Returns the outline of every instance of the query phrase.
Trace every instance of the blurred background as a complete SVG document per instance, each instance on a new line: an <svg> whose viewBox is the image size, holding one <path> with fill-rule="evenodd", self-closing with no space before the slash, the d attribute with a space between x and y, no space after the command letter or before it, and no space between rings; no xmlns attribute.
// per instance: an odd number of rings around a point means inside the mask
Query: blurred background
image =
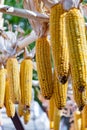
<svg viewBox="0 0 87 130"><path fill-rule="evenodd" d="M31 86L33 87L32 90L33 97L30 110L31 114L30 121L25 125L21 116L20 119L25 129L26 130L50 130L50 125L48 116L49 102L49 101L44 99L40 92L39 84L36 86ZM61 121L60 126L60 130L75 130L73 125L74 121L73 116L74 111L77 110L77 106L75 102L74 101L73 97L72 86L71 82L69 82L68 87L67 98L67 102L66 106L62 111ZM6 27L6 31L8 31L10 29L14 32L16 32L17 27L19 27L19 32L17 32L19 37L28 35L32 30L31 25L29 23L28 19L18 17L10 15L3 14L4 20L4 27ZM1 114L0 115L0 122L1 128L0 130L15 130L15 127L11 119L7 117L5 108L1 109L0 110ZM23 0L5 0L4 4L7 5L19 8L23 8ZM39 81L38 80L37 71L33 70L33 80ZM29 51L33 49L35 45L35 42L34 42L27 47ZM20 60L23 58L23 53L19 56ZM87 4L87 0L83 0L83 3ZM16 104L16 110L18 106ZM85 20L87 21L86 17ZM19 33L22 32L24 33Z"/></svg>

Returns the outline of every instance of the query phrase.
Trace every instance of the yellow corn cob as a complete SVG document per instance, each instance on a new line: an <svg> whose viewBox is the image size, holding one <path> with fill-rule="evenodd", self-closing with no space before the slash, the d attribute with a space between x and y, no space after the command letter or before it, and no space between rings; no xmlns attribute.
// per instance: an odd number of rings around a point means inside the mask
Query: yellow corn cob
<svg viewBox="0 0 87 130"><path fill-rule="evenodd" d="M20 85L19 74L18 63L16 58L9 58L7 61L7 74L9 85L12 90L11 92L13 95L13 100L14 102L18 102L20 98Z"/></svg>
<svg viewBox="0 0 87 130"><path fill-rule="evenodd" d="M49 101L49 109L48 113L50 122L50 129L53 129L54 125L54 96L52 95L51 99Z"/></svg>
<svg viewBox="0 0 87 130"><path fill-rule="evenodd" d="M81 130L82 126L82 122L81 113L79 111L75 111L74 114L74 118L75 130Z"/></svg>
<svg viewBox="0 0 87 130"><path fill-rule="evenodd" d="M87 59L86 61L87 57L87 44L86 40L85 25L84 17L83 17L78 9L74 8L68 11L70 12L67 13L66 20L67 38L68 42L69 52L70 62L71 68L72 82L74 86L74 83L80 92L84 91L84 90L87 86Z"/></svg>
<svg viewBox="0 0 87 130"><path fill-rule="evenodd" d="M83 130L86 128L87 128L87 104L86 104L83 109L82 114L82 120Z"/></svg>
<svg viewBox="0 0 87 130"><path fill-rule="evenodd" d="M21 80L20 78L21 90L21 103L26 107L30 107L31 100L32 96L31 98L32 94L32 75L33 65L31 60L30 59L26 59L21 62L20 71L20 76Z"/></svg>
<svg viewBox="0 0 87 130"><path fill-rule="evenodd" d="M21 118L23 116L24 110L24 105L21 103L19 103L18 106L18 114Z"/></svg>
<svg viewBox="0 0 87 130"><path fill-rule="evenodd" d="M85 130L85 124L84 124L86 119L84 119L85 115L84 114L84 110L83 112L84 108L81 112L82 120L82 130Z"/></svg>
<svg viewBox="0 0 87 130"><path fill-rule="evenodd" d="M86 86L84 93L83 91L83 97L84 103L86 106L87 102L87 88Z"/></svg>
<svg viewBox="0 0 87 130"><path fill-rule="evenodd" d="M66 35L65 20L66 13L65 12L62 5L61 4L57 4L51 8L50 17L50 31L51 39L52 51L54 63L55 69L56 74L59 79L62 84L66 83L67 79L68 79L69 71L69 57L67 43Z"/></svg>
<svg viewBox="0 0 87 130"><path fill-rule="evenodd" d="M49 42L48 42L46 37L42 37L38 39L37 38L36 45L36 59L37 67L38 77L40 84L41 91L43 96L47 99L50 99L52 95L53 91L52 80L52 75L51 64L50 51L50 47Z"/></svg>
<svg viewBox="0 0 87 130"><path fill-rule="evenodd" d="M26 125L29 121L30 117L30 112L31 111L27 110L26 111L24 114L24 122Z"/></svg>
<svg viewBox="0 0 87 130"><path fill-rule="evenodd" d="M15 113L15 106L12 100L12 96L11 89L9 85L9 83L10 82L6 81L6 85L5 98L5 102L6 112L9 118L10 117L14 117Z"/></svg>
<svg viewBox="0 0 87 130"><path fill-rule="evenodd" d="M6 70L3 68L1 68L0 71L0 107L1 109L4 105L5 92L6 80Z"/></svg>
<svg viewBox="0 0 87 130"><path fill-rule="evenodd" d="M59 130L60 124L61 115L61 111L56 108L58 107L55 107L54 116L54 130Z"/></svg>
<svg viewBox="0 0 87 130"><path fill-rule="evenodd" d="M54 96L52 96L49 101L49 112L48 110L49 114L48 112L49 116L50 121L52 121L54 120Z"/></svg>
<svg viewBox="0 0 87 130"><path fill-rule="evenodd" d="M54 98L55 104L58 109L60 109L64 108L66 104L67 94L67 87L68 87L67 83L65 84L61 84L57 78L55 72L54 73Z"/></svg>
<svg viewBox="0 0 87 130"><path fill-rule="evenodd" d="M83 93L79 92L77 86L73 86L73 95L76 103L80 111L82 110L85 104L84 100L84 96ZM74 85L75 85L75 84L74 83Z"/></svg>
<svg viewBox="0 0 87 130"><path fill-rule="evenodd" d="M54 128L54 121L50 121L50 130L53 130Z"/></svg>

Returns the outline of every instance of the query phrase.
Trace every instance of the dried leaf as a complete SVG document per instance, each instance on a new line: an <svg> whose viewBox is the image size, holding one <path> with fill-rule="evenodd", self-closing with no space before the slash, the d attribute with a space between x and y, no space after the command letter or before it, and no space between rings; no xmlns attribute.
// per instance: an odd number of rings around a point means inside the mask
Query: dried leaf
<svg viewBox="0 0 87 130"><path fill-rule="evenodd" d="M46 35L46 33L48 29L48 23L44 22L42 23L38 20L39 21L33 20L28 19L33 29L33 31L34 29L38 37L40 37ZM41 3L37 3L41 1L35 0L26 0L28 1L25 0L24 3L24 8L35 12L38 12L39 9L40 13L44 13L43 12L41 8ZM35 4L35 2L36 2L36 3Z"/></svg>
<svg viewBox="0 0 87 130"><path fill-rule="evenodd" d="M70 8L75 7L77 8L79 5L80 0L61 0L60 2L64 3L63 4L63 6L65 10L69 10Z"/></svg>
<svg viewBox="0 0 87 130"><path fill-rule="evenodd" d="M84 17L87 17L87 4L83 4L81 3L79 7L81 12Z"/></svg>
<svg viewBox="0 0 87 130"><path fill-rule="evenodd" d="M0 35L5 39L9 39L8 35L6 34L4 30L0 29Z"/></svg>

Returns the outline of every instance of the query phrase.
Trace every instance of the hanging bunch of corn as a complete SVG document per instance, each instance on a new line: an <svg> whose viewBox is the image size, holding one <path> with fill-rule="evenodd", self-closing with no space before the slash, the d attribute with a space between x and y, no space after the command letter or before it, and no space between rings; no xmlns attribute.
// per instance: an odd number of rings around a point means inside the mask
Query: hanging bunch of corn
<svg viewBox="0 0 87 130"><path fill-rule="evenodd" d="M50 129L53 129L54 127L54 96L52 95L51 99L49 101L49 109L48 113L50 122Z"/></svg>
<svg viewBox="0 0 87 130"><path fill-rule="evenodd" d="M5 92L6 80L6 69L4 68L0 68L0 107L1 109L4 105Z"/></svg>
<svg viewBox="0 0 87 130"><path fill-rule="evenodd" d="M50 30L51 40L52 52L53 56L54 64L56 75L59 80L62 84L65 84L68 78L69 72L69 57L67 43L66 34L65 19L66 13L63 8L62 4L58 3L60 4L57 4L51 8L50 15Z"/></svg>
<svg viewBox="0 0 87 130"><path fill-rule="evenodd" d="M40 37L42 38L38 38L36 42L36 59L37 67L38 77L40 84L40 86L42 94L46 99L50 99L52 95L53 91L52 80L52 72L51 63L50 50L50 46L48 41L46 37Z"/></svg>
<svg viewBox="0 0 87 130"><path fill-rule="evenodd" d="M78 9L74 8L73 8L69 10L66 16L66 22L67 36L69 51L70 62L71 70L72 80L73 86L76 86L80 92L84 91L84 90L87 86L87 59L86 61L87 57L87 44L86 40L85 25L84 17L83 17Z"/></svg>
<svg viewBox="0 0 87 130"><path fill-rule="evenodd" d="M68 87L67 83L65 84L61 84L57 78L55 72L54 73L54 96L53 94L54 98L54 101L57 108L60 109L64 108L66 104L67 94L67 87Z"/></svg>
<svg viewBox="0 0 87 130"><path fill-rule="evenodd" d="M28 107L29 108L31 103L32 95L32 73L33 67L32 60L30 59L25 59L21 62L20 71L20 78L21 92L21 102L24 106L26 109Z"/></svg>
<svg viewBox="0 0 87 130"><path fill-rule="evenodd" d="M20 81L19 74L18 63L16 58L9 58L7 61L7 67L6 65L7 69L7 76L9 84L9 86L11 90L12 96L13 94L13 99L14 103L19 102L20 96Z"/></svg>
<svg viewBox="0 0 87 130"><path fill-rule="evenodd" d="M6 112L9 118L10 117L14 117L15 115L15 106L13 102L13 97L11 88L9 84L8 80L6 81L6 85L5 98L5 102Z"/></svg>

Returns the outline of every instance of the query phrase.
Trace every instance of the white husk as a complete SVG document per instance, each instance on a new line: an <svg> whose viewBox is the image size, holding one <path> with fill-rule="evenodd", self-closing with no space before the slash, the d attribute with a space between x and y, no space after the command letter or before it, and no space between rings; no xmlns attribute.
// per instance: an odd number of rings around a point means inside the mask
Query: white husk
<svg viewBox="0 0 87 130"><path fill-rule="evenodd" d="M10 56L14 54L12 53L15 53L16 50L15 49L17 38L15 34L16 33L10 32L12 31L8 31L4 33L6 34L8 38L7 39L5 38L1 35L0 38L0 53L1 51L0 58L0 62L1 62L5 63L6 59Z"/></svg>
<svg viewBox="0 0 87 130"><path fill-rule="evenodd" d="M4 43L4 39L1 35L0 38L0 52L2 52L2 53L6 51L6 48Z"/></svg>
<svg viewBox="0 0 87 130"><path fill-rule="evenodd" d="M79 6L79 8L83 16L87 18L87 5L86 4L82 4L82 2Z"/></svg>
<svg viewBox="0 0 87 130"><path fill-rule="evenodd" d="M41 23L40 20L36 21L34 20L28 19L34 31L35 31L37 36L40 37L46 35L48 28L48 23L45 22ZM38 0L34 1L36 0L25 0L24 3L24 8L28 10L30 10L34 12L44 13L43 12L43 10L41 1L39 0L39 3ZM47 14L46 13L46 15L47 15Z"/></svg>
<svg viewBox="0 0 87 130"><path fill-rule="evenodd" d="M60 1L61 0L42 0L40 1L44 1L43 2L47 8L50 8Z"/></svg>
<svg viewBox="0 0 87 130"><path fill-rule="evenodd" d="M80 1L81 0L61 0L61 1L63 4L63 6L65 10L69 10L71 8L76 7L77 8Z"/></svg>
<svg viewBox="0 0 87 130"><path fill-rule="evenodd" d="M6 32L6 33L9 38L10 39L4 39L4 44L8 53L11 53L13 50L14 45L15 46L17 39L16 35L14 35L16 34L10 31Z"/></svg>
<svg viewBox="0 0 87 130"><path fill-rule="evenodd" d="M17 41L17 45L19 49L25 48L24 47L29 45L31 43L35 41L36 41L37 37L38 38L35 32L36 31L31 31L31 33L26 37L21 40L21 39Z"/></svg>

